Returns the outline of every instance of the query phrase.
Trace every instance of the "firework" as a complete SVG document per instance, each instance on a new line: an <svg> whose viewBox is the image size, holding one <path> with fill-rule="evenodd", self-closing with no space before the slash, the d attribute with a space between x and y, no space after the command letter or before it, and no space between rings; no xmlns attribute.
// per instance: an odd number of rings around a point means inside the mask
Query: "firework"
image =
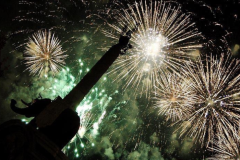
<svg viewBox="0 0 240 160"><path fill-rule="evenodd" d="M174 122L180 120L184 119L189 115L192 113L193 107L196 101L196 96L191 85L192 84L190 80L186 78L181 78L179 77L175 74L168 74L166 77L162 76L162 79L157 84L154 94L155 94L155 99L154 97L155 102L155 106L154 107L159 110L159 114L161 115L165 115L166 116L166 120L170 120Z"/></svg>
<svg viewBox="0 0 240 160"><path fill-rule="evenodd" d="M104 90L99 90L98 88L94 88L84 99L78 106L76 110L80 118L80 126L78 132L74 138L71 141L64 149L65 153L68 154L69 150L71 147L75 148L74 156L77 157L79 156L79 150L84 153L88 152L84 148L94 147L95 143L94 144L94 139L96 138L99 133L100 126L102 122L102 121L105 117L106 113L106 108L112 99L111 96L113 95L107 95ZM114 94L117 92L113 93Z"/></svg>
<svg viewBox="0 0 240 160"><path fill-rule="evenodd" d="M39 32L33 34L32 37L29 37L29 40L25 48L25 53L24 51L26 63L25 61L25 63L27 66L27 70L29 70L30 74L36 75L37 74L40 76L47 73L50 70L55 74L59 72L60 70L65 64L64 60L67 56L68 55L64 55L64 52L60 44L60 40L59 39L55 37L56 36L50 32L52 31L48 31L44 30L46 31L37 31Z"/></svg>
<svg viewBox="0 0 240 160"><path fill-rule="evenodd" d="M125 79L126 81L124 88L131 86L133 88L141 88L141 93L146 93L147 97L154 83L156 85L156 79L159 79L159 74L168 71L176 71L183 63L187 62L190 54L189 52L201 47L199 43L200 34L191 21L190 16L185 14L180 11L180 7L172 7L171 5L164 2L152 2L148 3L142 1L139 3L136 2L134 6L128 5L128 9L123 9L120 11L116 11L114 19L119 23L115 24L108 24L112 30L102 30L106 37L117 40L120 34L124 34L124 30L130 30L132 33L131 43L133 47L126 55L120 57L116 62L114 68L110 73L117 73L116 79L120 80Z"/></svg>
<svg viewBox="0 0 240 160"><path fill-rule="evenodd" d="M25 92L27 92L31 95L34 96L29 98L38 97L38 96L40 93L42 97L51 99L55 99L57 96L64 97L71 91L79 80L79 78L74 77L71 73L70 69L67 66L66 69L62 69L59 73L59 74L53 77L54 76L49 76L45 75L46 78L40 79L37 78L32 80L34 81L27 87L23 87L19 89ZM32 119L30 118L24 118L23 121L27 123ZM20 97L15 97L13 98L18 99L22 98L20 94ZM26 97L26 99L28 98L30 97Z"/></svg>
<svg viewBox="0 0 240 160"><path fill-rule="evenodd" d="M86 153L88 151L84 149L95 146L94 140L97 136L101 127L102 122L106 115L106 109L115 94L118 94L117 90L111 94L106 93L105 89L99 89L96 85L77 107L76 111L80 118L80 126L77 134L69 143L64 149L65 154L71 154L72 148L74 151L74 157L79 157L80 153L78 151ZM78 70L77 76L74 76L69 68L63 69L55 76L49 76L45 75L47 78L40 79L36 78L34 82L31 84L30 91L32 91L31 95L36 95L40 92L42 96L53 99L60 95L63 98L73 89L80 80L89 70L88 68L82 59L78 59L78 64L75 64L76 70ZM27 124L32 118L24 118L21 120ZM106 82L108 78L104 77L101 82ZM26 88L29 92L29 88L23 87L22 90Z"/></svg>
<svg viewBox="0 0 240 160"><path fill-rule="evenodd" d="M201 59L197 62L195 67L188 66L186 71L188 75L192 80L192 87L196 94L196 101L194 107L194 112L185 119L188 123L182 123L181 127L181 135L185 134L191 137L196 141L199 141L204 147L204 145L208 146L210 141L212 141L216 134L218 135L229 139L232 134L237 140L238 136L235 130L239 127L240 113L240 100L240 87L240 77L239 73L240 67L239 61L235 60L231 60L229 56L224 56L223 53L219 59L215 58L212 56L206 58L206 61L202 61Z"/></svg>
<svg viewBox="0 0 240 160"><path fill-rule="evenodd" d="M80 127L78 131L78 133L79 134L75 135L81 139L84 137L86 132L87 132L92 128L93 122L92 116L94 116L89 112L86 113L80 116Z"/></svg>
<svg viewBox="0 0 240 160"><path fill-rule="evenodd" d="M99 126L101 122L104 117L106 111L105 111L107 106L112 99L111 97L104 93L106 91L104 90L99 91L98 88L96 88L91 91L91 92L79 105L76 110L81 120L80 121L81 124L80 127L78 134L79 138L83 138L84 134L91 129L92 135L93 136L95 136L97 133Z"/></svg>
<svg viewBox="0 0 240 160"><path fill-rule="evenodd" d="M216 153L213 157L207 158L210 160L220 160L218 159L225 160L239 160L240 158L240 151L239 140L234 138L234 136L230 136L229 139L218 137L215 142L214 140L212 143L213 148L211 147L208 149L211 151L215 153Z"/></svg>
<svg viewBox="0 0 240 160"><path fill-rule="evenodd" d="M65 50L69 55L73 56L80 53L79 50L84 50L84 48L92 42L88 41L96 30L93 26L99 26L99 24L96 24L94 19L88 19L89 15L93 13L100 14L98 13L103 13L104 10L101 8L107 9L107 4L98 0L85 1L81 0L57 1L47 0L49 1L42 1L30 0L26 1L24 0L20 0L19 5L20 9L18 15L13 19L13 23L17 26L21 25L21 29L17 28L7 36L12 36L17 37L13 44L17 50L22 47L22 43L23 39L26 40L25 35L34 33L36 30L40 30L46 28L57 33L58 33L58 37L61 37L61 43ZM21 41L18 41L19 38ZM76 53L76 49L78 52ZM93 57L90 58L93 59Z"/></svg>

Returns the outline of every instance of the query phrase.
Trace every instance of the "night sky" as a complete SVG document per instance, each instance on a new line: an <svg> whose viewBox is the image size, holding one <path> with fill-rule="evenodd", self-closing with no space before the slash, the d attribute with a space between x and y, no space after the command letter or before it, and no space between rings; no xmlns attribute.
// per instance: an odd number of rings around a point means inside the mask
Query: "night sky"
<svg viewBox="0 0 240 160"><path fill-rule="evenodd" d="M118 7L116 0L28 0L23 1L13 0L0 0L0 7L0 98L0 123L15 118L24 118L14 113L10 108L10 99L16 99L18 107L24 107L20 102L21 98L29 102L33 99L38 97L39 93L45 98L55 99L58 95L64 96L74 84L78 82L87 72L101 57L109 47L117 42L105 37L101 30L106 27L106 23L104 19L114 23L113 19L109 18L109 14ZM101 123L95 137L90 137L90 133L86 132L86 137L76 140L65 148L64 152L72 159L135 159L143 160L147 159L156 160L191 160L204 159L211 156L213 153L205 150L207 148L201 148L199 144L193 142L191 138L179 138L179 133L175 131L176 126L171 126L169 122L164 121L164 117L158 115L156 110L153 107L153 101L145 96L139 96L133 93L131 88L123 88L125 81L113 81L115 75L107 74L93 87L98 88L97 95L91 92L89 100L96 106L105 108L106 114ZM218 55L223 52L231 51L234 58L240 58L240 0L223 0L215 1L203 0L199 2L194 0L173 0L171 5L180 5L183 13L191 14L192 21L196 23L196 26L203 36L201 42L204 46L198 51L203 55L213 54ZM29 75L29 73L24 63L24 45L32 34L40 29L51 29L62 42L62 47L68 56L66 60L65 72L62 71L54 76L49 72L48 78ZM103 112L96 109L92 112L99 118ZM124 5L133 3L135 1L129 0L125 0L120 2ZM106 97L111 98L106 101ZM81 74L78 70L82 70ZM84 147L80 145L84 143ZM54 80L57 79L59 83Z"/></svg>

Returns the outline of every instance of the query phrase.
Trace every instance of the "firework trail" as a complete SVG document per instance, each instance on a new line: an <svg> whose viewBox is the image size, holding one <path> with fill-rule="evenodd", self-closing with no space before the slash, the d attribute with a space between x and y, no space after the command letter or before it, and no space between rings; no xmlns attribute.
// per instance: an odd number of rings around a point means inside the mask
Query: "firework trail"
<svg viewBox="0 0 240 160"><path fill-rule="evenodd" d="M65 65L65 61L63 60L68 56L63 54L65 53L62 49L59 38L54 37L56 36L50 32L52 31L48 31L44 30L46 31L39 31L36 33L31 37L29 37L29 41L26 45L24 54L26 54L24 58L26 62L25 63L27 67L27 70L29 70L30 74L34 75L39 74L37 75L42 76L45 74L50 70L55 74L59 72L61 68Z"/></svg>
<svg viewBox="0 0 240 160"><path fill-rule="evenodd" d="M238 140L238 136L235 130L239 127L240 113L239 104L240 96L240 77L239 73L240 67L239 61L230 59L230 56L224 56L223 53L219 59L215 58L212 56L206 58L206 61L202 61L201 59L197 62L195 67L188 66L186 72L188 76L192 81L192 87L195 92L196 96L196 101L194 107L194 112L182 121L181 127L181 135L187 135L191 137L196 141L200 142L204 146L209 146L209 142L217 135L230 140L230 135L231 135Z"/></svg>
<svg viewBox="0 0 240 160"><path fill-rule="evenodd" d="M209 150L215 153L216 153L213 157L207 158L210 160L220 160L218 159L225 160L239 160L240 158L240 152L239 139L235 139L235 137L234 136L230 136L229 139L218 137L217 137L216 141L211 142L212 147L209 147Z"/></svg>
<svg viewBox="0 0 240 160"><path fill-rule="evenodd" d="M66 69L62 69L57 76L49 76L45 75L45 78L41 79L36 78L34 79L33 79L32 83L27 86L29 87L23 87L27 89L28 90L24 92L27 92L34 97L37 97L40 93L42 97L46 97L50 99L54 99L58 96L62 97L62 98L66 96L74 87L78 81L78 78L74 77L71 73L70 69L67 66ZM28 122L31 120L30 118L26 119L24 118L21 120ZM17 95L12 98L20 99L22 97L15 97L19 95ZM22 87L18 90L24 91Z"/></svg>
<svg viewBox="0 0 240 160"><path fill-rule="evenodd" d="M201 44L199 42L201 35L195 27L194 23L191 22L190 15L185 14L180 11L180 7L172 7L171 5L164 2L156 2L158 1L147 3L146 1L142 1L133 5L128 5L128 9L122 9L114 14L114 20L118 22L115 24L107 23L110 29L102 31L106 36L114 40L118 40L119 34L124 34L125 30L130 30L132 33L131 43L133 47L126 55L122 56L116 61L115 65L110 73L117 73L116 80L120 80L125 79L126 81L124 88L131 87L136 89L141 88L140 93L146 93L147 98L149 96L149 92L154 84L156 84L156 80L161 77L161 73L165 73L167 71L174 71L179 69L183 63L187 63L191 51L201 48Z"/></svg>
<svg viewBox="0 0 240 160"><path fill-rule="evenodd" d="M69 155L73 153L71 153L71 148L74 148L74 157L78 158L81 153L81 156L83 151L85 155L86 154L88 153L88 149L95 146L95 141L94 139L99 135L99 131L104 118L105 118L106 114L106 109L112 99L111 96L118 93L116 92L112 93L114 94L107 95L104 90L99 90L97 87L90 92L78 106L76 110L80 118L80 127L78 132L68 145L64 148L64 152Z"/></svg>
<svg viewBox="0 0 240 160"><path fill-rule="evenodd" d="M92 26L97 26L94 19L86 19L92 12L99 13L104 11L100 8L106 8L106 4L98 0L89 1L75 0L63 1L41 0L37 2L33 0L20 0L19 3L20 8L18 16L13 19L13 22L17 25L21 25L21 29L17 28L7 36L14 36L16 40L15 41L14 45L17 49L21 48L24 35L33 34L36 30L42 30L46 28L58 34L61 39L63 47L69 52L67 53L76 54L73 49L79 49L79 44L82 43L81 45L87 45L84 43L88 42L88 37L94 33L95 28ZM18 35L21 38L18 42Z"/></svg>
<svg viewBox="0 0 240 160"><path fill-rule="evenodd" d="M166 118L166 120L170 120L173 122L184 119L192 113L194 104L197 100L197 96L195 94L191 85L192 84L190 80L186 78L181 78L179 77L175 74L169 74L164 77L162 75L162 79L158 82L154 92L155 97L153 98L155 102L154 108L158 109L160 115L164 115Z"/></svg>
<svg viewBox="0 0 240 160"><path fill-rule="evenodd" d="M176 67L176 68L184 62L189 54L182 49L174 50L174 47L180 47L185 45L187 46L192 40L197 46L198 42L197 40L198 34L196 34L196 37L190 37L184 41L180 41L176 44L170 45L168 38L164 38L165 31L159 31L163 34L158 38L157 34L159 30L156 28L165 27L166 30L167 19L173 15L175 9L178 10L178 17L183 16L184 20L184 15L180 12L179 8L170 7L165 2L165 9L162 9L159 13L162 11L161 17L165 16L165 20L162 26L158 24L164 20L160 19L155 23L159 25L154 29L154 27L147 29L147 23L150 27L154 25L153 21L150 17L149 22L145 21L143 17L147 15L154 17L152 12L147 12L151 10L150 9L151 3L146 5L150 7L146 9L145 4L137 3L139 10L136 10L137 6L131 6L127 9L117 13L124 15L122 17L118 16L115 17L119 23L119 24L114 25L119 28L115 28L110 25L114 32L109 31L111 38L114 38L114 36L118 39L118 34L123 32L122 28L126 25L133 24L127 29L132 29L138 27L136 31L132 34L135 35L135 42L132 41L131 43L134 47L129 55L123 56L118 60L118 64L116 70L112 72L116 72L125 73L127 75L118 77L121 81L122 79L129 80L124 87L135 87L142 88L142 92L149 92L151 88L153 83L157 84L159 90L158 82L151 82L150 76L152 76L154 80L158 75L157 73L161 72L165 72L168 70L176 70L172 65ZM79 41L90 42L88 47L90 46L92 50L91 51L87 50L90 53L97 52L99 56L99 51L94 49L100 47L95 47L97 43L93 44L89 33L94 33L101 27L95 28L93 27L97 26L103 26L103 24L97 24L97 20L96 22L95 19L91 19L89 24L85 16L87 14L95 13L93 7L89 7L83 8L80 3L84 3L87 7L89 2L94 2L92 1L88 1L74 0L64 1L40 0L39 2L35 2L30 0L26 1L23 0L19 2L23 5L23 10L19 11L19 15L16 19L18 26L20 25L22 30L19 30L19 26L17 32L13 33L14 34L23 33L20 34L21 40L18 41L16 45L22 44L22 36L33 33L38 30L47 28L57 33L58 37L61 37L62 44L64 49L70 50L74 50L75 46L79 51L79 44L74 46L74 43ZM106 122L101 122L109 128L110 123L119 124L115 127L123 132L115 132L116 136L110 135L112 139L115 150L113 151L115 152L121 143L117 143L118 138L120 133L126 135L126 137L133 135L133 138L129 138L128 143L132 146L136 142L136 146L140 146L139 144L141 140L145 138L149 138L145 134L157 124L160 126L157 121L147 121L141 128L135 129L134 125L138 124L138 119L146 119L150 117L149 115L143 116L132 121L133 114L129 115L129 118L124 118L125 114L130 112L125 106L125 110L121 112L122 116L119 113L122 108L117 107L112 111L112 115L108 113L106 117L109 115L110 119L114 119L117 121L110 121L108 126L107 118L103 118ZM39 88L35 88L35 93L40 91L43 97L49 97L49 95L54 98L58 95L65 96L68 92L75 84L77 77L73 76L69 76L69 69L64 69L58 74L54 77L50 75L46 75L47 79L41 79L41 83L38 84ZM85 115L91 115L91 121L87 124L91 126L90 129L83 134L82 143L74 139L75 146L69 145L68 147L74 148L75 157L83 156L81 150L79 153L76 146L86 148L87 144L85 140L91 133L93 126L94 122L99 121L96 119L92 119L95 115L96 112L89 112L85 111ZM200 22L205 30L206 25L214 23L211 18L209 18L207 13L207 17L196 17L202 19L198 22ZM162 53L167 53L168 48L171 52L166 56L158 56L161 58L165 58L163 63L155 54L158 49L163 46ZM206 8L210 8L211 12L217 12L220 8L212 8L203 2L202 1L198 2L194 1L198 6L202 5ZM161 141L164 141L168 137L163 136L162 132L166 132L166 128L160 130L159 128L155 129L159 134L156 136L160 137ZM143 56L132 56L139 50L138 54L143 53L149 54L148 59ZM172 55L175 51L181 53L183 50L184 52L178 56L184 58L177 61L178 57ZM190 26L190 28L186 28L181 34L178 34L178 36L191 30L191 29L197 32L194 28L194 26ZM192 10L194 14L195 7L189 6L184 8ZM107 40L105 44L102 44L106 41L103 40L101 36L101 47L106 46ZM104 9L99 9L95 12L102 13L106 13ZM79 71L80 76L88 68L84 68ZM91 57L87 53L88 63L95 56ZM155 42L160 40L159 39L164 41L158 46ZM135 130L133 132L127 132L123 128ZM163 84L164 77L162 77L157 79ZM202 24L202 20L210 19L210 21ZM119 122L123 122L124 120L126 124L130 124L124 126ZM217 31L216 27L215 29L210 28L210 32L212 33L213 30ZM121 25L120 18L125 19ZM215 32L216 34L210 34L219 37L219 34ZM125 147L127 147L123 149L129 148L129 146L124 143ZM136 13L136 18L130 13ZM160 14L155 14L155 17L160 17ZM123 155L129 149L122 151ZM127 76L131 72L131 79ZM142 36L146 36L146 38L142 40ZM141 113L136 116L142 116L142 111ZM183 3L188 3L193 1L187 1ZM129 19L130 16L133 16L133 19ZM102 146L101 142L97 147ZM215 38L210 38L213 42ZM221 38L216 38L216 39L221 41ZM159 3L161 2L155 2L154 5ZM189 24L192 24L188 18L187 21L189 20ZM143 9L144 10L140 9L142 4ZM82 32L87 34L83 36ZM156 60L150 57L154 57L158 60ZM165 64L157 66L159 61L159 64ZM144 85L143 87L141 81L143 81ZM77 58L72 57L72 59L79 59ZM177 63L170 64L175 61ZM129 119L129 123L125 120ZM161 126L165 125L161 122ZM171 9L167 10L168 6ZM129 65L124 66L124 65L129 63ZM133 111L136 112L136 107ZM134 58L137 57L135 62ZM172 119L173 115L172 118L168 117L166 118ZM157 146L160 148L162 145ZM98 3L95 3L98 7ZM202 8L198 9L202 11ZM163 11L167 11L164 14ZM109 16L113 16L110 13ZM173 20L173 23L177 22ZM89 29L93 29L90 32ZM167 61L168 57L170 61ZM131 63L133 59L134 63ZM131 67L135 68L131 70ZM134 76L133 73L137 73ZM25 93L29 93L27 90ZM88 100L91 102L94 100ZM99 102L98 100L94 104ZM174 26L180 26L183 24L179 25ZM131 10L132 7L134 11ZM182 21L180 19L178 22ZM227 28L223 26L224 29ZM153 35L152 39L151 33ZM215 50L215 45L213 47ZM75 55L71 53L72 56ZM145 129L143 132L143 127ZM129 13L129 16L126 14ZM171 25L168 27L171 28ZM128 22L127 20L131 20ZM24 30L25 26L26 30ZM178 28L179 30L182 28ZM177 36L174 38L178 38ZM126 60L125 62L122 60ZM181 87L180 85L177 87ZM115 3L116 1L112 2ZM216 14L212 13L214 15Z"/></svg>
<svg viewBox="0 0 240 160"><path fill-rule="evenodd" d="M98 133L98 129L100 124L101 124L102 120L104 117L106 112L106 108L112 99L111 96L114 94L110 95L107 95L104 90L99 91L98 88L96 88L92 90L90 94L86 97L84 99L79 105L76 110L81 119L80 123L81 123L79 132L78 136L81 138L83 138L84 134L91 129L91 133L94 138Z"/></svg>
<svg viewBox="0 0 240 160"><path fill-rule="evenodd" d="M116 91L110 94L107 93L105 89L99 89L97 84L91 91L83 100L78 106L76 110L80 118L80 125L79 130L75 137L71 141L64 149L64 152L69 155L72 155L72 151L74 157L79 157L81 152L87 153L89 148L95 146L95 139L99 134L99 130L101 129L101 125L106 115L106 109L112 100L112 96L113 96L119 93ZM45 75L46 78L40 79L35 78L32 84L30 84L27 90L31 90L31 95L36 95L41 92L42 97L46 97L54 100L57 96L61 96L63 98L73 89L80 80L89 70L87 66L82 59L78 59L75 70L79 70L77 76L74 76L69 68L63 69L55 76L51 75L49 76ZM27 124L31 119L22 118L22 121ZM102 82L106 82L108 78L104 77L101 80Z"/></svg>

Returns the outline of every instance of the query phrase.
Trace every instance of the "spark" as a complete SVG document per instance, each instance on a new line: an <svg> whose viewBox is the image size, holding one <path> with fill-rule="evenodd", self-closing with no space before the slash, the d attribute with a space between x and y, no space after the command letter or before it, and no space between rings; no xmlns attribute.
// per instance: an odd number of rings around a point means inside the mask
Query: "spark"
<svg viewBox="0 0 240 160"><path fill-rule="evenodd" d="M213 139L216 134L224 138L229 139L231 134L235 139L239 138L235 131L239 126L240 114L240 96L239 98L240 92L240 73L239 75L240 66L239 61L230 58L230 56L224 56L223 53L219 59L212 56L206 58L206 62L200 59L196 62L195 67L191 66L187 67L186 73L192 81L192 86L197 95L193 113L183 120L181 126L181 135L187 135L191 137L196 141L200 142L202 146L209 147L209 142L213 140Z"/></svg>
<svg viewBox="0 0 240 160"><path fill-rule="evenodd" d="M199 48L202 46L199 42L201 35L195 27L195 24L191 22L190 15L185 14L180 11L180 7L172 7L171 5L164 2L150 2L149 5L146 1L137 2L133 5L128 5L128 9L123 9L116 11L114 19L118 22L115 24L107 23L110 28L107 30L103 30L104 35L114 40L118 40L120 34L124 34L124 30L130 30L132 33L130 41L133 47L126 55L119 57L110 73L113 73L117 74L115 80L121 80L125 79L126 81L124 88L130 87L136 90L141 88L139 93L144 94L148 97L153 85L156 84L156 80L160 78L162 73L178 70L182 65L184 63L189 62L190 52Z"/></svg>
<svg viewBox="0 0 240 160"><path fill-rule="evenodd" d="M155 103L154 107L158 110L160 115L164 115L166 116L166 120L170 120L173 122L184 119L189 115L192 113L193 107L196 101L196 96L191 86L191 84L192 84L190 80L186 78L181 78L179 77L175 74L169 74L164 77L162 75L162 79L158 82L154 93L155 95L154 99Z"/></svg>
<svg viewBox="0 0 240 160"><path fill-rule="evenodd" d="M89 137L96 137L96 136L98 133L99 126L105 116L106 112L106 108L112 99L110 94L110 96L106 95L108 94L102 94L106 91L104 90L99 91L99 89L98 88L94 88L91 93L87 95L84 99L78 106L76 110L80 118L80 127L78 133L72 141L73 141L77 138L81 139L80 140L85 137L86 138L90 141L88 137L85 135L87 132L91 132Z"/></svg>
<svg viewBox="0 0 240 160"><path fill-rule="evenodd" d="M212 157L208 158L210 160L220 160L218 159L225 160L239 160L240 158L240 152L239 139L235 139L235 137L234 136L230 136L229 139L218 137L217 137L216 141L214 141L210 144L214 147L211 147L208 149L216 154Z"/></svg>
<svg viewBox="0 0 240 160"><path fill-rule="evenodd" d="M86 132L90 130L92 126L93 123L92 120L93 122L92 117L93 115L90 113L89 112L85 113L86 114L80 116L80 128L79 128L77 136L79 136L80 139L84 137Z"/></svg>
<svg viewBox="0 0 240 160"><path fill-rule="evenodd" d="M81 150L86 147L94 147L94 143L93 142L99 133L99 130L101 127L102 122L105 117L106 113L106 108L111 101L112 100L111 96L117 93L109 94L111 95L106 94L104 89L100 90L99 88L95 87L83 100L77 107L76 111L78 114L80 118L80 126L78 132L64 149L64 151L67 155L69 150L68 147L71 146L77 150L76 154L79 153L78 150ZM88 152L85 149L84 152Z"/></svg>
<svg viewBox="0 0 240 160"><path fill-rule="evenodd" d="M77 151L75 155L80 154L79 150L79 146L83 149L90 147L94 147L95 145L94 140L97 136L101 128L102 122L106 115L106 109L112 100L112 96L113 96L119 93L115 92L108 94L107 90L98 88L96 85L77 107L76 111L80 118L80 126L78 132L75 136L64 149L65 154L71 154L71 148L73 148ZM71 69L67 67L59 72L56 76L51 75L46 79L36 79L32 84L30 90L36 91L40 92L42 96L53 99L59 96L63 98L70 92L88 71L87 68L88 68L83 59L77 59L75 66L75 70L82 72L77 72L77 76L74 76ZM31 121L31 118L23 118L22 121L27 124ZM107 81L107 77L103 77L102 81L105 82ZM83 152L87 152L86 150Z"/></svg>
<svg viewBox="0 0 240 160"><path fill-rule="evenodd" d="M26 45L24 54L25 54L24 60L25 58L26 62L25 63L27 67L27 70L29 70L30 74L34 75L39 74L37 75L42 76L44 74L46 75L50 69L54 74L55 74L59 72L61 68L65 65L65 61L64 61L67 56L63 54L65 53L62 49L60 40L56 37L55 37L54 33L51 33L51 31L45 31L47 30L44 31L39 31L33 34L32 37L29 37L29 40Z"/></svg>

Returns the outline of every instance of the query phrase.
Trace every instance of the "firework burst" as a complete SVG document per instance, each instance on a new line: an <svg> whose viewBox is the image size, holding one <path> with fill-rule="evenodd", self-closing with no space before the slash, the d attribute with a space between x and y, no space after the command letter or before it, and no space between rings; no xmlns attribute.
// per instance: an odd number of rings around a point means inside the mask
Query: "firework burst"
<svg viewBox="0 0 240 160"><path fill-rule="evenodd" d="M68 155L72 155L73 150L73 156L77 158L84 152L84 154L88 152L87 148L88 149L95 146L95 140L98 135L101 128L102 123L107 114L106 115L106 110L109 104L112 100L112 96L113 96L119 93L116 91L111 94L106 93L105 89L99 89L96 85L91 91L83 100L77 107L76 111L80 118L80 126L78 131L76 135L66 147L64 147L64 152ZM30 95L36 95L40 92L43 97L47 97L53 99L58 96L65 97L76 85L89 70L88 68L82 59L79 59L77 64L75 66L78 73L76 77L71 73L74 72L67 67L63 69L55 76L51 75L46 78L38 79L37 77L34 82L28 87L25 89L32 91ZM21 120L27 124L30 122L31 118L24 118ZM106 82L108 78L104 77L101 82Z"/></svg>
<svg viewBox="0 0 240 160"><path fill-rule="evenodd" d="M50 70L55 74L59 72L61 68L65 65L65 61L64 61L67 56L68 55L64 55L64 52L60 44L60 40L54 36L54 34L50 32L52 31L48 31L44 30L46 31L39 31L36 33L34 33L32 37L29 37L29 40L25 48L25 53L24 51L26 63L25 61L25 63L27 66L27 70L29 70L30 74L36 75L37 74L40 76L47 73Z"/></svg>
<svg viewBox="0 0 240 160"><path fill-rule="evenodd" d="M171 5L164 2L149 2L149 3L141 1L140 3L136 3L133 5L128 5L128 8L116 12L114 19L119 23L115 24L108 24L111 29L109 30L102 30L106 37L117 40L119 35L124 33L124 30L130 30L132 33L131 43L133 47L126 56L122 56L116 61L114 69L110 72L117 73L116 79L125 79L126 81L124 88L131 86L133 88L140 88L141 82L144 84L140 93L145 93L149 97L149 92L161 73L169 70L173 71L178 69L183 63L187 62L191 51L201 47L199 43L200 34L195 27L194 23L191 22L190 15L183 14L180 10L180 7L172 7Z"/></svg>
<svg viewBox="0 0 240 160"><path fill-rule="evenodd" d="M189 123L182 123L181 127L181 135L185 134L191 137L196 141L199 141L202 145L208 146L210 141L212 141L216 134L224 138L228 139L233 135L237 140L238 138L236 131L239 125L240 115L240 100L240 87L240 77L239 73L240 67L239 61L235 60L231 60L229 56L222 55L219 59L215 58L211 56L204 61L200 60L197 62L195 67L188 66L186 72L192 80L192 87L195 92L196 96L196 100L194 108L194 112L185 119Z"/></svg>
<svg viewBox="0 0 240 160"><path fill-rule="evenodd" d="M77 157L84 152L84 154L88 152L86 149L90 147L94 147L95 143L94 144L95 139L99 133L99 130L103 120L105 118L106 112L106 108L110 102L112 100L111 95L107 95L104 90L99 90L98 88L94 88L84 99L78 106L76 110L80 118L80 126L78 132L68 145L64 148L65 153L67 154L71 154L69 149L73 147L74 149L74 156ZM117 93L112 93L115 94Z"/></svg>
<svg viewBox="0 0 240 160"><path fill-rule="evenodd" d="M157 84L154 94L155 94L155 99L154 97L155 102L155 106L154 107L159 110L159 114L161 115L165 115L166 116L166 120L170 120L173 122L184 119L189 115L192 113L193 107L196 101L196 96L191 85L192 84L190 80L186 78L181 78L179 77L175 74L168 74L166 77L162 76L162 79Z"/></svg>
<svg viewBox="0 0 240 160"><path fill-rule="evenodd" d="M218 159L225 160L239 160L240 158L240 152L239 139L235 139L235 137L233 136L228 137L229 139L224 138L217 136L216 140L211 142L211 147L209 147L209 150L215 153L216 153L213 157L207 158L210 160L220 160Z"/></svg>
<svg viewBox="0 0 240 160"><path fill-rule="evenodd" d="M85 137L85 133L89 131L92 127L93 125L93 121L94 121L92 117L93 115L89 112L86 113L80 116L80 127L78 131L78 134L76 135L79 139L83 139L81 138Z"/></svg>

